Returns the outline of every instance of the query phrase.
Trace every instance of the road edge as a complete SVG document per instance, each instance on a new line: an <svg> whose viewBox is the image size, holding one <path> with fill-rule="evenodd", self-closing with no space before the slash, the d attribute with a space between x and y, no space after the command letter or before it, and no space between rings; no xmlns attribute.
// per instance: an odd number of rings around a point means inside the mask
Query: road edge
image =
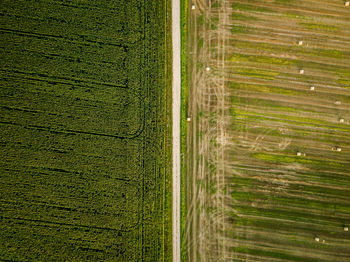
<svg viewBox="0 0 350 262"><path fill-rule="evenodd" d="M172 63L172 70L173 74L172 83L172 146L173 144L172 153L172 164L173 162L172 171L172 186L173 192L172 196L173 201L172 214L172 231L173 235L172 240L173 244L173 262L180 262L180 122L181 88L181 62L180 58L181 52L180 29L180 0L172 0L172 56L173 54Z"/></svg>

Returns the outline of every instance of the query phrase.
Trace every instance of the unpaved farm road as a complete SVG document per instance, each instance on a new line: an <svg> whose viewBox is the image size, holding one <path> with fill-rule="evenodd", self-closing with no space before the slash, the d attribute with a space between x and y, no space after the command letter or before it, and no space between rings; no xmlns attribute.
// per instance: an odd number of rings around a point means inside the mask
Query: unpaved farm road
<svg viewBox="0 0 350 262"><path fill-rule="evenodd" d="M181 46L180 37L180 0L172 0L172 52L173 57L172 70L173 74L172 85L172 146L172 178L172 188L173 192L172 197L172 234L173 256L173 262L180 262L180 111L181 101L180 97L181 85L181 79L180 50Z"/></svg>

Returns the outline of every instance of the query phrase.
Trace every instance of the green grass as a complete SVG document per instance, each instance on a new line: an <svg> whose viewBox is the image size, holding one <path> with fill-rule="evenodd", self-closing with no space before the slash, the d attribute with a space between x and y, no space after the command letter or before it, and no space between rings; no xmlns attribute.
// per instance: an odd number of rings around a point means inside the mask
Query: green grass
<svg viewBox="0 0 350 262"><path fill-rule="evenodd" d="M232 83L231 86L233 89L251 91L259 92L263 93L276 94L291 96L302 96L306 94L306 90L297 90L279 87L278 86L260 85L249 84L241 83ZM288 111L297 111L297 109L293 108L288 108L287 112ZM271 101L269 105L273 106L277 102Z"/></svg>
<svg viewBox="0 0 350 262"><path fill-rule="evenodd" d="M267 12L269 13L274 11L268 8L262 7L255 5L249 4L245 4L237 2L232 4L232 9L235 10L245 11L258 12Z"/></svg>
<svg viewBox="0 0 350 262"><path fill-rule="evenodd" d="M188 70L189 64L188 51L189 31L188 33L189 23L188 25L189 13L188 15L189 4L188 0L181 0L181 7L180 11L181 17L180 16L181 22L181 131L180 129L181 135L180 147L181 155L181 170L180 168L181 176L181 201L180 216L181 246L181 261L187 262L187 256L184 236L186 225L187 206L186 203L187 198L186 196L187 188L186 184L187 168L186 160L188 156L187 155L187 134L188 130L187 127L188 107L189 81L188 74L189 74ZM200 48L203 44L203 40L199 38L198 44Z"/></svg>
<svg viewBox="0 0 350 262"><path fill-rule="evenodd" d="M278 121L282 123L288 123L293 122L298 123L299 126L321 127L325 129L334 130L345 132L348 132L349 130L347 127L337 126L326 121L314 118L303 117L301 116L288 115L288 117L282 114L278 113L259 113L245 110L235 109L236 116L241 117L245 119L249 119L252 121L255 119L262 119L268 116L270 121ZM288 107L281 107L281 111L289 112L293 112L294 110ZM280 106L276 106L276 111L278 107ZM271 104L268 101L267 104Z"/></svg>
<svg viewBox="0 0 350 262"><path fill-rule="evenodd" d="M279 252L260 249L255 249L248 247L241 246L239 247L234 247L233 250L234 252L252 255L268 258L271 257L277 259L281 259L289 261L294 261L311 262L315 262L314 258L311 258L303 256L296 256L296 255ZM326 260L317 260L321 262L324 261L328 261Z"/></svg>
<svg viewBox="0 0 350 262"><path fill-rule="evenodd" d="M279 74L278 72L272 71L263 70L259 69L245 68L241 68L234 70L235 73L246 76L255 78L259 78L267 80L274 80Z"/></svg>
<svg viewBox="0 0 350 262"><path fill-rule="evenodd" d="M300 23L300 25L307 29L312 30L320 31L335 32L339 31L339 28L335 26L331 25L318 24L312 23Z"/></svg>
<svg viewBox="0 0 350 262"><path fill-rule="evenodd" d="M233 12L232 14L232 18L233 20L246 21L255 21L259 20L259 19L253 16L241 14L242 13Z"/></svg>
<svg viewBox="0 0 350 262"><path fill-rule="evenodd" d="M250 156L253 158L259 159L268 162L276 164L285 164L298 163L310 168L312 168L315 170L343 170L349 167L349 165L347 164L342 163L330 160L326 158L311 158L309 157L307 158L295 156L291 156L278 154L260 153L255 153Z"/></svg>
<svg viewBox="0 0 350 262"><path fill-rule="evenodd" d="M312 20L312 18L292 12L288 11L286 13L280 14L284 17L288 19L307 20ZM288 3L286 2L290 0L288 0L284 1L286 0L280 0L282 1L277 0L276 1L277 3L277 1L281 4L283 4Z"/></svg>
<svg viewBox="0 0 350 262"><path fill-rule="evenodd" d="M343 79L339 79L338 82L340 84L344 87L350 89L350 80Z"/></svg>
<svg viewBox="0 0 350 262"><path fill-rule="evenodd" d="M242 41L238 39L234 39L234 46L237 48L243 49L261 50L272 53L280 52L285 53L287 52L292 54L295 53L302 55L317 57L324 57L335 58L337 59L347 57L349 56L349 52L345 52L340 50L336 50L319 48L315 48L301 49L295 46L282 46L277 44L267 43L255 43L246 41ZM285 63L288 65L289 63L294 64L301 63L301 60L294 59L290 59L275 58L264 56L249 56L240 54L242 60L254 61L258 62L276 64L281 64ZM237 24L233 27L242 33L248 33L253 31L253 28ZM307 63L309 65L316 65L317 63L302 61L303 63ZM327 65L320 64L319 65L325 66ZM341 68L339 65L337 68Z"/></svg>
<svg viewBox="0 0 350 262"><path fill-rule="evenodd" d="M294 65L295 63L295 61L288 59L273 57L255 55L247 55L236 53L235 53L230 57L230 61L235 62L242 62L261 63L265 64L282 65Z"/></svg>
<svg viewBox="0 0 350 262"><path fill-rule="evenodd" d="M232 25L231 32L231 33L235 34L239 34L248 33L248 28L247 26L239 25Z"/></svg>
<svg viewBox="0 0 350 262"><path fill-rule="evenodd" d="M30 0L24 5L15 1L5 1L1 6L2 39L0 45L3 54L0 64L1 103L0 144L0 183L0 260L10 261L171 261L171 126L166 125L171 121L171 36L170 1L155 1L141 5L139 1L47 1L41 2Z"/></svg>
<svg viewBox="0 0 350 262"><path fill-rule="evenodd" d="M290 4L291 0L275 0L275 3L278 4Z"/></svg>

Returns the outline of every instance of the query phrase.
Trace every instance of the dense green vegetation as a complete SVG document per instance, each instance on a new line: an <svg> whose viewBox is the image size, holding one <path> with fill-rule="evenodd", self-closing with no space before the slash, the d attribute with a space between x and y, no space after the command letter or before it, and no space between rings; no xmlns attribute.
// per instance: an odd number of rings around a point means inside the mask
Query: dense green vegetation
<svg viewBox="0 0 350 262"><path fill-rule="evenodd" d="M171 206L170 179L171 151L170 128L167 124L170 120L171 95L170 8L169 1L158 1L144 2L135 0L101 1L7 1L2 1L0 9L0 53L0 113L0 260L31 261L169 261L171 257Z"/></svg>

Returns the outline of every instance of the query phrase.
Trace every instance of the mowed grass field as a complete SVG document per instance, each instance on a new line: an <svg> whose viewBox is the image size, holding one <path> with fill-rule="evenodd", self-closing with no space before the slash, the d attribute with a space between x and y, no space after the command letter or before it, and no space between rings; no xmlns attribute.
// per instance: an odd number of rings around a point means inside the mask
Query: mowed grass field
<svg viewBox="0 0 350 262"><path fill-rule="evenodd" d="M343 230L350 225L350 32L350 9L341 1L327 1L232 1L232 23L231 52L229 62L231 75L229 83L231 95L232 133L233 145L229 156L232 160L232 216L231 248L235 261L350 261L350 233Z"/></svg>
<svg viewBox="0 0 350 262"><path fill-rule="evenodd" d="M170 1L40 1L2 1L0 8L0 113L0 260L11 261L169 261L171 257L171 194L170 190L171 172L171 120L171 76Z"/></svg>
<svg viewBox="0 0 350 262"><path fill-rule="evenodd" d="M184 194L186 215L183 219L183 256L185 261L229 261L270 262L294 261L343 262L350 261L350 58L350 7L345 5L343 1L331 0L314 1L264 0L260 1L238 0L198 1L187 2L188 30L187 46L191 55L183 56L188 64L187 73L189 85L188 112L191 119L183 129L188 132L185 168L186 185Z"/></svg>

